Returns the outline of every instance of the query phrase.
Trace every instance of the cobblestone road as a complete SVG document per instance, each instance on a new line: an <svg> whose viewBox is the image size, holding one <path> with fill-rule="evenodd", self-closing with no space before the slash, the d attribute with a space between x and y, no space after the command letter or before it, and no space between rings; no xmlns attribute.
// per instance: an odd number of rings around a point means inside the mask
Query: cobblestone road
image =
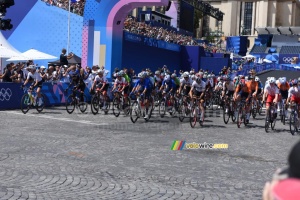
<svg viewBox="0 0 300 200"><path fill-rule="evenodd" d="M0 131L0 199L203 199L207 200L212 199L261 199L262 189L265 182L271 179L273 173L277 168L286 166L287 156L292 145L298 141L300 136L293 136L287 131L288 125L284 126L277 122L275 132L265 133L263 126L263 117L259 116L257 120L251 120L249 127L238 128L232 122L225 126L222 117L222 113L208 113L203 127L191 128L187 120L182 123L176 118L166 117L162 119L156 116L147 123L141 118L136 124L132 124L129 118L121 115L117 118L111 114L106 115L78 114L68 115L63 107L44 110L41 114L31 111L25 115L18 111L0 111L1 126ZM183 140L189 143L228 143L229 149L199 150L190 150L174 151L170 150L174 140Z"/></svg>

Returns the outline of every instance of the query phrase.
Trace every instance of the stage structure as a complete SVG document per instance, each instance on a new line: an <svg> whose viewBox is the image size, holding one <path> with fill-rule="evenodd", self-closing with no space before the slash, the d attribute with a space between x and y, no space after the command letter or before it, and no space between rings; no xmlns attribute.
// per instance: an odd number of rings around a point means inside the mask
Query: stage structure
<svg viewBox="0 0 300 200"><path fill-rule="evenodd" d="M123 28L126 17L130 11L137 7L150 6L168 6L170 0L88 0L85 5L83 26L82 39L82 67L99 64L104 66L108 71L112 72L116 67L120 68L126 66L121 66L122 54ZM108 79L111 75L110 72Z"/></svg>

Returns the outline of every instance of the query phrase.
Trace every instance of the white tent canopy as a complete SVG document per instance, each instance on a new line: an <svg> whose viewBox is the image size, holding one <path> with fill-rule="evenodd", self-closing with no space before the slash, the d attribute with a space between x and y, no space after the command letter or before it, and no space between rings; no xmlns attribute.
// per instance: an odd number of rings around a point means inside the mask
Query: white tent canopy
<svg viewBox="0 0 300 200"><path fill-rule="evenodd" d="M21 54L21 56L13 57L12 57L6 61L14 61L31 60L49 60L56 59L58 58L49 54L44 53L44 52L39 51L35 49L31 49Z"/></svg>
<svg viewBox="0 0 300 200"><path fill-rule="evenodd" d="M7 47L3 46L0 45L0 57L3 58L8 58L14 56L18 56L22 54L20 53L19 53Z"/></svg>
<svg viewBox="0 0 300 200"><path fill-rule="evenodd" d="M5 56L0 56L1 57L8 58L13 56L17 56L21 54L21 52L20 52L13 47L6 39L0 31L0 46L4 47L5 48L9 49L10 52L15 52L13 53L14 55L6 56L4 55ZM8 53L7 55L9 55Z"/></svg>

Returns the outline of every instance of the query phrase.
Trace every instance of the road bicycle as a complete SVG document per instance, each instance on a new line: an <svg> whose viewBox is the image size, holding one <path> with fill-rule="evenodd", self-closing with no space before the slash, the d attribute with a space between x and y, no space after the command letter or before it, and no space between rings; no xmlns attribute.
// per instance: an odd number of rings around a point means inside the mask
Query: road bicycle
<svg viewBox="0 0 300 200"><path fill-rule="evenodd" d="M234 102L232 97L231 96L229 100L228 97L224 97L226 98L225 101L223 111L223 120L226 125L228 123L230 118L231 118L233 123L234 122L236 121L236 116L234 114Z"/></svg>
<svg viewBox="0 0 300 200"><path fill-rule="evenodd" d="M237 126L239 129L241 125L243 122L245 126L247 125L246 118L246 111L247 103L245 99L242 99L239 103L237 110L238 110L237 119Z"/></svg>
<svg viewBox="0 0 300 200"><path fill-rule="evenodd" d="M133 123L135 123L136 122L138 118L147 116L146 115L146 109L144 103L144 97L139 94L140 93L137 93L135 94L136 98L131 105L130 110L130 118ZM147 101L149 101L148 112L148 118L143 118L146 120L144 121L149 121L150 117L151 118L154 107L154 101L151 97L151 99Z"/></svg>
<svg viewBox="0 0 300 200"><path fill-rule="evenodd" d="M72 95L71 93L67 98L65 103L66 109L66 111L70 114L72 114L74 112L75 108L78 109L83 113L86 111L88 106L87 99L86 95L81 92L81 91L76 88L75 87L72 91ZM67 92L68 88L64 91Z"/></svg>
<svg viewBox="0 0 300 200"><path fill-rule="evenodd" d="M182 96L179 100L178 113L179 117L179 121L182 122L183 122L184 118L189 117L191 112L190 99L190 97L186 95Z"/></svg>
<svg viewBox="0 0 300 200"><path fill-rule="evenodd" d="M91 100L91 112L95 115L100 111L98 110L103 110L105 114L107 114L109 110L110 106L110 100L108 96L105 97L103 94L103 91L101 91L97 89Z"/></svg>
<svg viewBox="0 0 300 200"><path fill-rule="evenodd" d="M190 125L193 129L198 121L201 127L202 125L203 127L204 117L202 114L202 111L200 107L199 108L199 104L198 102L202 99L199 97L194 96L193 98L191 110L190 121Z"/></svg>
<svg viewBox="0 0 300 200"><path fill-rule="evenodd" d="M286 99L281 99L281 101L277 103L281 104L280 105L280 111L279 116L280 114L280 119L283 125L285 125L286 113L287 109L286 111L286 104L285 106Z"/></svg>
<svg viewBox="0 0 300 200"><path fill-rule="evenodd" d="M265 130L268 134L268 132L271 124L271 129L273 130L275 129L276 119L276 114L277 116L276 110L277 110L275 106L277 104L272 103L271 104L267 113L266 112L265 125Z"/></svg>
<svg viewBox="0 0 300 200"><path fill-rule="evenodd" d="M25 94L22 96L21 101L21 111L25 114L33 107L37 108L36 109L39 113L43 111L45 104L46 100L46 96L45 95L41 93L41 97L38 97L37 94L37 88L33 89L26 87L23 88Z"/></svg>
<svg viewBox="0 0 300 200"><path fill-rule="evenodd" d="M113 91L114 93L114 98L112 104L112 109L113 113L117 118L120 114L122 110L126 116L130 114L130 99L129 97L125 97L120 91Z"/></svg>

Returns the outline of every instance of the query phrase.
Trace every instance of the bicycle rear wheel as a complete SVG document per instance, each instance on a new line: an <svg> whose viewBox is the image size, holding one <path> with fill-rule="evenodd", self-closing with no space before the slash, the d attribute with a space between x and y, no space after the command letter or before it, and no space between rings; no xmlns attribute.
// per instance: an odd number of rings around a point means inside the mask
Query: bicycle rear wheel
<svg viewBox="0 0 300 200"><path fill-rule="evenodd" d="M31 107L31 102L30 98L28 94L24 94L22 97L21 102L21 111L25 114L28 112Z"/></svg>
<svg viewBox="0 0 300 200"><path fill-rule="evenodd" d="M36 109L39 113L43 111L45 105L46 99L45 95L43 94L41 94L41 97L37 97L36 100Z"/></svg>
<svg viewBox="0 0 300 200"><path fill-rule="evenodd" d="M257 115L257 106L255 105L253 105L252 109L251 112L252 110L252 115L253 119L255 119Z"/></svg>
<svg viewBox="0 0 300 200"><path fill-rule="evenodd" d="M269 131L270 125L270 121L268 116L266 116L265 121L265 130L267 134Z"/></svg>
<svg viewBox="0 0 300 200"><path fill-rule="evenodd" d="M72 94L71 95L70 94L66 100L66 111L70 114L72 114L75 109L75 103L76 105L75 101L76 101Z"/></svg>
<svg viewBox="0 0 300 200"><path fill-rule="evenodd" d="M179 120L181 123L183 121L185 117L184 118L185 113L183 112L185 112L184 103L181 103L178 108L178 112Z"/></svg>
<svg viewBox="0 0 300 200"><path fill-rule="evenodd" d="M92 97L91 104L91 111L95 116L99 111L99 107L100 109L99 103L99 99L97 95L95 95Z"/></svg>
<svg viewBox="0 0 300 200"><path fill-rule="evenodd" d="M138 102L136 101L134 101L131 106L130 111L130 118L133 123L135 123L139 117L140 110L139 109Z"/></svg>
<svg viewBox="0 0 300 200"><path fill-rule="evenodd" d="M124 97L123 109L125 116L131 115L130 114L130 98L128 97ZM125 103L126 100L127 103Z"/></svg>
<svg viewBox="0 0 300 200"><path fill-rule="evenodd" d="M282 111L280 118L281 116L281 121L283 124L284 126L285 124L285 116L286 118L285 114L286 110L285 109L285 105L282 105L282 109L281 113Z"/></svg>

